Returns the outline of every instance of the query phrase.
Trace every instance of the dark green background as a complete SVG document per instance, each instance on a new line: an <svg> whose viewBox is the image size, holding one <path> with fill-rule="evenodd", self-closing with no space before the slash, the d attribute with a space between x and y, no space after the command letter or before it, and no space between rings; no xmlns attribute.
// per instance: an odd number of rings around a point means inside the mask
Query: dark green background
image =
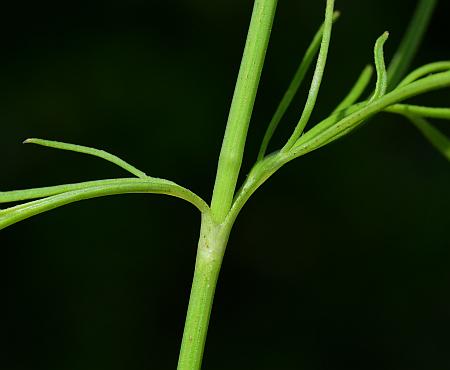
<svg viewBox="0 0 450 370"><path fill-rule="evenodd" d="M352 136L286 166L251 199L239 218L230 241L218 287L204 362L204 369L401 370L450 369L450 299L449 164L423 140L419 133L401 118L380 115ZM155 176L173 179L209 200L221 142L252 5L252 0L207 0L51 2L12 3L2 12L0 76L0 189L5 190L127 175L113 166L94 158L19 144L26 137L41 137L98 147L113 152ZM34 218L0 232L2 313L1 336L8 343L0 349L0 370L114 370L175 369L194 263L199 216L194 208L175 199L156 196L131 195L81 202ZM335 28L331 53L314 120L325 116L345 93L366 63L371 61L374 40L386 29L392 32L385 52L390 58L413 10L414 0L340 0L336 5L344 14ZM281 0L249 134L243 173L248 172L269 119L304 50L323 16L324 1ZM415 65L449 58L449 2L442 0ZM296 101L274 142L281 145L298 119L305 93ZM450 94L446 91L420 98L419 102L449 106ZM447 122L436 122L443 129L449 128Z"/></svg>

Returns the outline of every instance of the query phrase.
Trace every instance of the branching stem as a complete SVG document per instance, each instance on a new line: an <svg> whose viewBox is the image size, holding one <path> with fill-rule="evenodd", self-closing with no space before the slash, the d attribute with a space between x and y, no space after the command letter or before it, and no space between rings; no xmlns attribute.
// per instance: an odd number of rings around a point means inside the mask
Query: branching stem
<svg viewBox="0 0 450 370"><path fill-rule="evenodd" d="M229 234L233 223L226 219L231 207L241 166L248 128L263 66L277 4L277 0L255 0L252 17L229 115L220 155L211 206L211 213L203 214L201 233L199 241L196 264L178 365L178 370L198 370L201 366L203 352L216 284Z"/></svg>
<svg viewBox="0 0 450 370"><path fill-rule="evenodd" d="M277 4L277 0L255 0L252 17L238 77L228 119L220 155L211 206L212 216L216 223L222 223L231 207L232 202L241 166L248 129L265 57L270 35Z"/></svg>
<svg viewBox="0 0 450 370"><path fill-rule="evenodd" d="M29 139L25 143L32 143L59 149L84 153L107 160L130 172L138 178L104 180L6 192L0 192L0 204L27 200L31 201L0 210L0 229L35 215L74 202L109 195L132 193L148 193L165 194L181 198L195 205L202 213L202 220L192 287L178 363L178 370L200 370L217 280L231 229L240 211L248 199L268 178L289 161L326 145L349 133L375 114L385 111L406 116L444 156L450 160L450 140L424 118L450 119L450 108L435 108L404 104L404 100L431 91L450 86L450 61L432 63L414 71L400 82L424 34L437 0L420 0L411 24L401 45L387 72L385 65L383 47L388 35L384 33L375 44L375 64L377 72L377 83L372 98L356 103L369 84L373 70L370 66L365 69L352 89L331 115L304 133L315 107L325 68L331 36L333 20L338 16L334 11L334 0L326 0L325 21L307 52L265 135L257 161L239 191L235 193L242 162L248 129L258 88L278 0L255 0L243 56L231 105L219 160L211 204L211 208L198 196L189 190L167 180L151 177L118 157L104 151L83 146L39 139ZM315 70L306 103L297 126L284 147L270 155L266 155L267 144L298 89L319 48L320 41L320 47Z"/></svg>

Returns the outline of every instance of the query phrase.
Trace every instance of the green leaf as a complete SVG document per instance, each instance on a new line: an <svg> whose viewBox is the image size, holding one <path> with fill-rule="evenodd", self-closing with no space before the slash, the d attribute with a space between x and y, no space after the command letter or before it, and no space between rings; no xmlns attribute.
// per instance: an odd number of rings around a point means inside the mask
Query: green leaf
<svg viewBox="0 0 450 370"><path fill-rule="evenodd" d="M448 160L450 161L450 139L442 133L432 125L425 119L418 117L410 115L411 116L406 116L419 130L430 143Z"/></svg>
<svg viewBox="0 0 450 370"><path fill-rule="evenodd" d="M399 83L398 87L402 87L408 85L408 84L428 75L434 73L450 70L450 61L439 61L441 62L436 62L425 65L418 68L409 74Z"/></svg>
<svg viewBox="0 0 450 370"><path fill-rule="evenodd" d="M235 198L229 217L232 221L235 219L246 202L257 189L280 168L287 163L298 157L302 156L323 146L341 137L355 128L363 122L374 115L409 98L431 91L447 87L450 87L450 71L426 77L395 90L370 103L364 102L358 103L336 113L321 122L309 130L299 138L294 147L287 152L278 151L271 154L255 164Z"/></svg>
<svg viewBox="0 0 450 370"><path fill-rule="evenodd" d="M441 88L450 87L450 71L426 77L400 88L398 88L380 98L373 101L369 104L361 103L352 106L347 109L349 113L335 123L329 118L323 121L304 134L297 142L290 152L290 155L294 158L316 149L341 137L354 129L363 122L375 114L380 112L393 105L412 97ZM332 117L336 120L336 116Z"/></svg>
<svg viewBox="0 0 450 370"><path fill-rule="evenodd" d="M229 218L233 220L238 214L240 210L253 193L274 173L285 164L296 158L319 148L341 137L351 131L376 114L393 107L394 111L399 108L404 109L400 103L412 97L431 91L443 88L450 87L450 70L442 64L433 67L440 68L441 73L423 78L419 73L403 86L396 86L411 62L429 21L433 9L436 4L436 0L420 0L411 24L387 72L384 63L382 44L387 35L380 39L376 48L376 61L378 65L378 86L375 100L356 103L361 93L358 88L353 91L344 99L345 103L341 105L328 117L303 134L302 118L288 142L282 150L273 153L257 161L236 196ZM428 110L421 113L446 116L447 112L443 110ZM363 78L359 78L357 84L361 83L361 91L365 88L367 83ZM307 104L304 113L311 109ZM388 83L392 91L388 93L387 88ZM310 93L317 87L312 86ZM429 73L424 69L425 75ZM326 2L328 7L331 2Z"/></svg>
<svg viewBox="0 0 450 370"><path fill-rule="evenodd" d="M395 104L385 109L385 112L400 114L406 116L414 116L419 117L441 119L450 120L450 108L436 107L430 107L413 105L405 104Z"/></svg>
<svg viewBox="0 0 450 370"><path fill-rule="evenodd" d="M350 91L347 95L342 101L334 110L332 114L334 114L344 110L352 105L359 99L366 89L372 77L373 69L372 65L367 65L364 69L360 75L358 79Z"/></svg>
<svg viewBox="0 0 450 370"><path fill-rule="evenodd" d="M300 119L291 136L285 145L282 149L283 153L289 151L293 146L303 132L309 120L314 109L324 73L330 44L333 21L334 0L327 0L324 28L319 54L315 70L306 103Z"/></svg>
<svg viewBox="0 0 450 370"><path fill-rule="evenodd" d="M434 10L437 4L437 0L420 0L416 7L415 12L409 24L406 32L399 47L390 64L388 70L388 78L391 89L395 88L408 69L417 51L427 29Z"/></svg>
<svg viewBox="0 0 450 370"><path fill-rule="evenodd" d="M316 135L323 132L339 122L341 120L360 109L385 95L387 90L387 73L385 64L383 47L389 36L389 32L385 32L377 40L374 47L374 57L377 75L376 87L369 101L365 101L357 104L351 105L351 103L357 100L356 95L354 96L345 103L340 105L346 107L343 109L337 110L328 118L311 129L308 134ZM355 122L354 126L353 126L343 130L328 140L323 142L319 147L323 146L344 136L350 132L360 124L363 120ZM357 90L358 93L362 93L370 80L369 72L364 71L355 87L359 88L358 84L361 83L361 90ZM352 92L348 95L352 96ZM366 72L367 76L364 75Z"/></svg>
<svg viewBox="0 0 450 370"><path fill-rule="evenodd" d="M126 179L102 180L83 183L18 191L6 192L0 192L0 199L4 202L8 202L47 196L47 197L5 209L0 210L0 230L13 224L38 214L78 201L111 195L134 193L141 193L164 194L180 198L185 200L196 206L202 212L209 212L209 207L203 200L191 191L172 182L167 180L155 178L140 179L132 178Z"/></svg>
<svg viewBox="0 0 450 370"><path fill-rule="evenodd" d="M89 147L55 141L46 140L34 138L31 138L24 141L26 144L30 143L57 149L77 152L90 155L101 158L108 161L113 163L140 178L147 178L148 176L143 172L116 156L109 153L105 151Z"/></svg>
<svg viewBox="0 0 450 370"><path fill-rule="evenodd" d="M383 35L378 38L375 44L374 51L374 56L377 74L377 79L375 91L369 102L380 98L386 93L388 85L388 78L386 69L385 64L383 47L389 36L389 32L385 32Z"/></svg>
<svg viewBox="0 0 450 370"><path fill-rule="evenodd" d="M128 182L133 179L107 179L105 180L99 180L68 184L54 186L44 187L29 189L0 192L0 203L8 203L40 198L42 198L67 192L75 190L79 190L84 189L88 187L93 187L103 185L110 185L119 184L123 182Z"/></svg>
<svg viewBox="0 0 450 370"><path fill-rule="evenodd" d="M324 25L323 23L315 35L304 56L289 86L277 108L273 116L265 133L258 155L258 160L261 160L265 154L270 141L280 122L298 91L320 47L324 31ZM333 17L333 23L339 18L340 14L338 11L335 11Z"/></svg>

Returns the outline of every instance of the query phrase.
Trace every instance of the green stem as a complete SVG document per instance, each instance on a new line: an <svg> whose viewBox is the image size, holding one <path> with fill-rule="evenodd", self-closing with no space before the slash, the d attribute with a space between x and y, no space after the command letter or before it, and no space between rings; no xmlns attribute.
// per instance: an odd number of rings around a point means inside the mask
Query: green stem
<svg viewBox="0 0 450 370"><path fill-rule="evenodd" d="M178 366L177 370L197 370L201 368L203 353L214 296L216 285L231 227L215 224L209 213L203 214L196 261L193 281L179 358Z"/></svg>
<svg viewBox="0 0 450 370"><path fill-rule="evenodd" d="M231 106L220 155L211 205L211 212L204 212L203 216L195 269L190 298L178 363L178 370L200 370L210 315L213 303L214 293L228 238L233 222L226 219L231 208L242 161L248 129L259 83L277 4L277 0L255 0L253 11L239 73Z"/></svg>
<svg viewBox="0 0 450 370"><path fill-rule="evenodd" d="M238 77L230 110L226 129L221 150L211 206L212 216L216 222L221 223L225 218L231 207L232 202L242 162L246 138L265 57L277 4L277 0L255 0L252 17Z"/></svg>

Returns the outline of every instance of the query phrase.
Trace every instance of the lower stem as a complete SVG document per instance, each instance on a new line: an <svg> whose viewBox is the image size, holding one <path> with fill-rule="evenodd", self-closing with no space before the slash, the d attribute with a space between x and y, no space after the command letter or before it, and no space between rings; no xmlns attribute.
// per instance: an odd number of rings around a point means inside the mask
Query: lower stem
<svg viewBox="0 0 450 370"><path fill-rule="evenodd" d="M213 222L209 214L203 214L194 274L189 303L177 369L180 370L199 370L201 366L204 348L216 285L222 262L224 253L228 239L230 228L224 225L219 225Z"/></svg>

